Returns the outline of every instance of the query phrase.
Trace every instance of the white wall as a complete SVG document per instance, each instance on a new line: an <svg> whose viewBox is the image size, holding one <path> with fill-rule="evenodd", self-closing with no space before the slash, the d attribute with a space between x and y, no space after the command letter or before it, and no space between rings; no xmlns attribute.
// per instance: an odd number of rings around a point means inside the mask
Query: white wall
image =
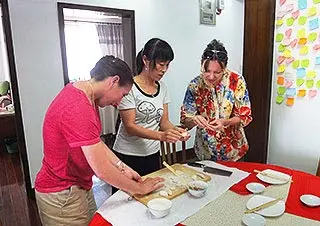
<svg viewBox="0 0 320 226"><path fill-rule="evenodd" d="M243 2L238 0L226 0L226 7L221 16L217 16L217 26L199 26L198 0L134 0L121 0L117 1L111 0L76 0L74 1L60 1L63 2L92 5L135 10L136 36L136 47L139 51L148 39L155 37L163 38L171 44L175 53L175 59L172 63L165 79L170 91L171 98L170 111L170 118L175 123L179 123L179 110L187 84L194 77L198 75L200 68L200 57L208 42L215 38L219 39L224 42L230 56L229 65L231 69L239 71L242 65L243 39ZM63 82L56 2L55 0L10 0L9 3L17 70L21 99L22 111L32 182L34 181L37 172L41 166L42 152L41 128L45 112L52 99L63 86ZM190 141L188 147L194 142Z"/></svg>
<svg viewBox="0 0 320 226"><path fill-rule="evenodd" d="M10 78L8 65L8 61L6 45L4 34L2 19L2 15L1 15L0 28L0 82L5 81L9 81L10 83ZM1 12L3 11L1 11L0 14L2 14Z"/></svg>
<svg viewBox="0 0 320 226"><path fill-rule="evenodd" d="M318 140L319 138L320 124L319 120L320 102L319 90L316 98L311 100L307 97L302 100L296 97L295 99L295 103L292 107L288 107L283 104L279 105L274 102L277 95L277 87L276 83L277 75L277 63L275 60L274 64L273 83L271 105L271 111L269 137L269 146L268 163L280 165L312 173L313 175L315 173L320 155L320 144ZM312 51L310 50L311 54L304 57L299 56L298 51L294 50L292 55L298 59L310 57L311 61L310 65L314 65L312 62ZM274 57L274 61L279 55L277 48L278 44L275 44ZM301 26L293 26L293 31L292 36L295 37L294 35ZM275 30L283 33L287 28L283 26ZM315 68L317 71L317 81L320 77L320 68ZM289 64L287 71L291 69L291 73L296 73ZM277 0L277 11L281 10ZM304 15L306 11L301 11L299 15ZM308 1L309 7L312 3L311 0ZM297 2L295 1L295 12ZM308 36L309 29L306 29ZM314 45L310 45L310 49Z"/></svg>

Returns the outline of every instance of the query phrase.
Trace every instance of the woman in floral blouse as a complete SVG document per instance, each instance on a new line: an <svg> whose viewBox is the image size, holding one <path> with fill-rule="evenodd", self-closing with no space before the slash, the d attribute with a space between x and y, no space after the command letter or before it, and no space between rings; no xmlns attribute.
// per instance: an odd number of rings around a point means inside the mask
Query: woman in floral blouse
<svg viewBox="0 0 320 226"><path fill-rule="evenodd" d="M223 160L236 161L240 159L245 155L249 148L243 127L247 126L252 120L249 96L244 77L227 69L228 57L227 52L222 43L214 39L207 46L203 53L201 60L201 74L192 80L188 85L181 110L181 115L180 119L182 124L189 129L197 125L194 148L197 157L201 160L206 159L216 161Z"/></svg>

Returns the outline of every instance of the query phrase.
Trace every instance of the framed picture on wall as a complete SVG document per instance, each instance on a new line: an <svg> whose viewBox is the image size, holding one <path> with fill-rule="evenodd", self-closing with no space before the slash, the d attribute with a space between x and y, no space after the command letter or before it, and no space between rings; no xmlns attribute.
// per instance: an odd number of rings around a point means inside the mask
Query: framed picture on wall
<svg viewBox="0 0 320 226"><path fill-rule="evenodd" d="M200 18L200 24L209 25L215 25L216 23L216 0L199 0Z"/></svg>

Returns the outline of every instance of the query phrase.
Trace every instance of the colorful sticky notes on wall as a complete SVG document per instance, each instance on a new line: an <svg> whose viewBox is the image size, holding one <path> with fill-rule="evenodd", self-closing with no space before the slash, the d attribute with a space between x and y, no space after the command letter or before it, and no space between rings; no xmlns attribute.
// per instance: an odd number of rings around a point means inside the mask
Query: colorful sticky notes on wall
<svg viewBox="0 0 320 226"><path fill-rule="evenodd" d="M307 8L307 0L298 0L298 6L299 10L302 10Z"/></svg>
<svg viewBox="0 0 320 226"><path fill-rule="evenodd" d="M277 78L277 84L280 85L284 85L284 77L280 76Z"/></svg>
<svg viewBox="0 0 320 226"><path fill-rule="evenodd" d="M293 106L294 104L294 98L292 97L288 97L286 103L287 106Z"/></svg>
<svg viewBox="0 0 320 226"><path fill-rule="evenodd" d="M292 18L297 19L300 13L299 10L295 10L297 11L292 12Z"/></svg>
<svg viewBox="0 0 320 226"><path fill-rule="evenodd" d="M317 8L314 6L308 9L308 17L309 17L313 16L317 14Z"/></svg>
<svg viewBox="0 0 320 226"><path fill-rule="evenodd" d="M277 61L278 64L281 64L286 58L283 56L278 56Z"/></svg>
<svg viewBox="0 0 320 226"><path fill-rule="evenodd" d="M276 98L276 103L279 104L280 104L284 101L285 97L280 95L279 94Z"/></svg>
<svg viewBox="0 0 320 226"><path fill-rule="evenodd" d="M313 30L319 28L319 20L320 19L316 18L309 21L309 30Z"/></svg>
<svg viewBox="0 0 320 226"><path fill-rule="evenodd" d="M308 71L307 74L307 79L314 79L316 76L316 71L312 70L310 71Z"/></svg>
<svg viewBox="0 0 320 226"><path fill-rule="evenodd" d="M277 92L279 95L284 95L286 91L286 88L281 86L279 86Z"/></svg>
<svg viewBox="0 0 320 226"><path fill-rule="evenodd" d="M292 63L295 59L294 57L290 57L286 59L286 63L288 64Z"/></svg>
<svg viewBox="0 0 320 226"><path fill-rule="evenodd" d="M301 67L305 68L309 67L309 59L305 59L301 60Z"/></svg>
<svg viewBox="0 0 320 226"><path fill-rule="evenodd" d="M320 3L320 0L313 0L313 3L316 4Z"/></svg>
<svg viewBox="0 0 320 226"><path fill-rule="evenodd" d="M297 96L300 97L305 97L306 93L306 90L304 89L300 89L302 90L298 90Z"/></svg>
<svg viewBox="0 0 320 226"><path fill-rule="evenodd" d="M299 51L300 55L304 55L308 54L308 50L309 52L308 47L309 46L301 46Z"/></svg>
<svg viewBox="0 0 320 226"><path fill-rule="evenodd" d="M286 88L290 88L293 84L293 81L290 79L285 79L284 85Z"/></svg>
<svg viewBox="0 0 320 226"><path fill-rule="evenodd" d="M278 66L277 74L278 73L283 73L284 72L286 68L285 65L282 64Z"/></svg>
<svg viewBox="0 0 320 226"><path fill-rule="evenodd" d="M316 97L317 93L317 90L309 90L308 94L310 98L312 98Z"/></svg>
<svg viewBox="0 0 320 226"><path fill-rule="evenodd" d="M298 20L298 24L300 25L304 25L306 23L307 19L308 18L304 16L300 16Z"/></svg>
<svg viewBox="0 0 320 226"><path fill-rule="evenodd" d="M284 49L283 55L285 58L289 58L292 57L292 54L290 50L286 49L285 51Z"/></svg>
<svg viewBox="0 0 320 226"><path fill-rule="evenodd" d="M297 69L298 68L300 64L300 60L296 60L292 63L292 67L293 69Z"/></svg>
<svg viewBox="0 0 320 226"><path fill-rule="evenodd" d="M310 42L314 42L317 38L317 33L313 32L309 34L308 39Z"/></svg>
<svg viewBox="0 0 320 226"><path fill-rule="evenodd" d="M311 88L314 86L314 80L307 80L306 83L306 87L310 89Z"/></svg>
<svg viewBox="0 0 320 226"><path fill-rule="evenodd" d="M284 36L282 33L278 33L277 35L276 33L276 42L281 42L283 40Z"/></svg>
<svg viewBox="0 0 320 226"><path fill-rule="evenodd" d="M315 65L320 65L320 57L318 57L320 56L316 57L315 61Z"/></svg>
<svg viewBox="0 0 320 226"><path fill-rule="evenodd" d="M307 38L299 38L298 44L301 45L305 45L307 42Z"/></svg>
<svg viewBox="0 0 320 226"><path fill-rule="evenodd" d="M319 90L320 88L320 80L318 80L316 84L316 86Z"/></svg>
<svg viewBox="0 0 320 226"><path fill-rule="evenodd" d="M302 86L305 80L300 78L299 77L296 81L296 83L297 87L298 87Z"/></svg>

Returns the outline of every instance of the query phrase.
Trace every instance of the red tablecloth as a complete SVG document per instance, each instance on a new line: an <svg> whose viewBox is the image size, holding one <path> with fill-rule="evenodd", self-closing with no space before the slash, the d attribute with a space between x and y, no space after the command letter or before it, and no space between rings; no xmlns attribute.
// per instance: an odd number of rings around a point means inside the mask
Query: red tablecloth
<svg viewBox="0 0 320 226"><path fill-rule="evenodd" d="M307 173L278 166L274 165L266 164L243 162L219 162L219 163L229 167L234 167L239 169L245 171L252 173L248 177L231 187L230 190L237 193L241 195L246 195L250 194L245 187L247 183L254 182L258 182L262 183L267 186L270 185L260 181L253 172L254 169L259 170L271 169L291 175L293 182L290 187L289 194L286 203L286 212L295 215L311 219L320 221L320 207L312 208L306 206L300 202L300 196L303 194L311 194L316 195L320 197L320 177L315 176ZM111 226L111 224L104 219L100 214L96 213L90 223L90 226ZM181 226L183 224L178 224Z"/></svg>

